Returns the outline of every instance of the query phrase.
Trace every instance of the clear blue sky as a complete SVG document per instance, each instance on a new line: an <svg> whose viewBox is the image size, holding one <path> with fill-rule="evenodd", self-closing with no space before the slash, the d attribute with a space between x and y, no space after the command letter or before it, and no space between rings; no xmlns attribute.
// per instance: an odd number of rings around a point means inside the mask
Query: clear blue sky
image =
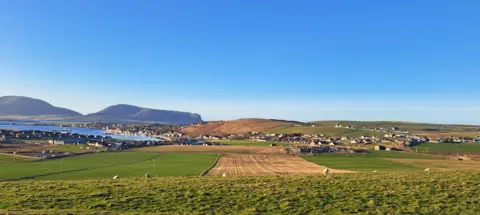
<svg viewBox="0 0 480 215"><path fill-rule="evenodd" d="M125 103L154 108L182 110L200 113L206 120L229 119L248 117L279 118L307 121L329 119L374 120L393 120L480 124L480 1L443 0L365 1L346 1L220 0L216 1L180 0L154 1L61 0L53 1L0 0L0 95L20 95L41 98L55 105L69 108L85 113L95 112L111 104Z"/></svg>

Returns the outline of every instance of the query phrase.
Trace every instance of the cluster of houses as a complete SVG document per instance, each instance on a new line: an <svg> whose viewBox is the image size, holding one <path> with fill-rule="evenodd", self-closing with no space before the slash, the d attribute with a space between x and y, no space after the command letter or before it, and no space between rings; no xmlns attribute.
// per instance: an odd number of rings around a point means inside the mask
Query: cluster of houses
<svg viewBox="0 0 480 215"><path fill-rule="evenodd" d="M425 142L429 142L430 138L420 136L404 134L386 134L383 136L368 136L366 135L358 137L354 137L344 136L338 137L322 135L298 134L266 134L250 133L247 138L248 139L254 141L271 141L291 143L298 144L307 144L311 146L330 145L330 146L337 145L356 145L373 144L384 143L397 144L405 146L409 146L414 145Z"/></svg>
<svg viewBox="0 0 480 215"><path fill-rule="evenodd" d="M161 135L165 133L172 132L181 128L182 127L173 125L151 124L123 124L101 123L86 123L84 124L73 124L68 126L75 127L88 128L95 129L99 129L106 130L108 135L109 134L137 135L156 137Z"/></svg>
<svg viewBox="0 0 480 215"><path fill-rule="evenodd" d="M96 136L92 135L88 136L86 135L74 134L65 132L51 131L37 131L33 130L29 131L4 130L3 130L0 130L0 142L5 143L12 143L21 141L36 140L40 141L41 140L63 139L72 138L83 138L87 139L102 138L101 136Z"/></svg>
<svg viewBox="0 0 480 215"><path fill-rule="evenodd" d="M70 126L76 127L95 128L107 130L111 133L132 134L139 134L157 138L157 140L151 141L122 141L106 136L85 135L59 131L26 131L0 130L0 143L18 143L25 140L49 142L51 144L82 144L94 148L104 148L108 150L117 150L155 145L164 145L168 144L183 145L224 145L215 140L248 140L262 142L280 142L303 146L298 150L309 152L350 152L356 150L349 148L350 146L361 147L367 145L375 145L375 150L386 150L393 151L400 150L426 142L437 143L476 143L480 144L480 137L429 137L416 135L395 127L389 128L361 128L361 130L369 130L374 132L365 132L378 134L384 132L379 136L370 136L366 135L358 137L344 136L331 136L319 134L313 134L291 133L293 134L251 132L244 134L225 135L221 136L211 135L202 135L198 137L192 137L181 132L182 126L150 124L117 124L95 123L87 123L83 124L75 124ZM334 127L357 129L355 126L338 124Z"/></svg>
<svg viewBox="0 0 480 215"><path fill-rule="evenodd" d="M385 133L390 132L399 133L403 133L407 134L409 133L408 131L404 131L397 127L385 128L384 127L368 128L364 126L360 128L356 128L358 127L351 125L347 125L337 124L333 127L340 128L357 129L359 129L376 132L381 132Z"/></svg>
<svg viewBox="0 0 480 215"><path fill-rule="evenodd" d="M0 143L8 144L19 143L27 141L31 141L28 143L36 143L40 144L45 143L63 145L68 144L81 145L85 145L85 147L98 149L99 148L104 148L110 150L119 150L127 148L135 148L156 145L162 145L167 144L165 140L159 139L148 141L127 141L119 140L106 136L85 135L73 133L52 131L26 131L4 130L0 130Z"/></svg>

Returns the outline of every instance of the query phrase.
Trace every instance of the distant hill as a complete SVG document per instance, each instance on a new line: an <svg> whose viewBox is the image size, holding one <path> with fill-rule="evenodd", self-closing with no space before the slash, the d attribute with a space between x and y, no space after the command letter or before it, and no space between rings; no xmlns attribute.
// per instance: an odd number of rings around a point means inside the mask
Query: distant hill
<svg viewBox="0 0 480 215"><path fill-rule="evenodd" d="M208 123L189 126L184 128L183 132L187 133L192 136L207 135L216 135L239 134L245 134L249 132L266 132L270 131L274 129L285 127L292 127L303 126L306 124L301 122L280 120L264 119L258 119L243 119L227 121L220 121L208 122Z"/></svg>
<svg viewBox="0 0 480 215"><path fill-rule="evenodd" d="M304 134L314 134L340 137L343 136L351 137L370 136L384 136L385 132L379 132L372 130L375 128L390 128L397 127L405 131L420 135L447 137L450 136L462 136L469 137L480 136L480 126L458 125L445 125L407 122L385 121L333 121L318 121L307 123L292 121L265 119L239 119L241 120L219 121L208 122L201 124L193 125L184 127L181 131L192 136L207 135L211 135L222 136L232 134L245 134L251 132L255 132L283 134L303 133ZM335 127L336 124L340 124L344 127ZM347 128L344 126L353 126L356 128Z"/></svg>
<svg viewBox="0 0 480 215"><path fill-rule="evenodd" d="M441 124L420 123L416 122L392 121L336 121L333 120L329 121L315 121L311 123L321 126L334 126L338 124L345 126L354 126L358 128L370 128L370 129L383 127L384 128L389 128L396 127L408 131L420 133L421 132L446 132L472 130L476 130L480 129L480 126L470 125L463 125Z"/></svg>
<svg viewBox="0 0 480 215"><path fill-rule="evenodd" d="M44 101L27 97L17 96L4 96L0 98L0 116L40 116L44 115L59 116L74 117L81 116L83 115L70 109L56 107Z"/></svg>
<svg viewBox="0 0 480 215"><path fill-rule="evenodd" d="M136 122L140 121L147 122L151 122L169 124L187 124L198 123L202 122L202 117L198 114L167 110L159 110L139 107L131 105L120 104L108 107L96 113L90 114L84 117L91 119L95 119L98 121L127 121Z"/></svg>

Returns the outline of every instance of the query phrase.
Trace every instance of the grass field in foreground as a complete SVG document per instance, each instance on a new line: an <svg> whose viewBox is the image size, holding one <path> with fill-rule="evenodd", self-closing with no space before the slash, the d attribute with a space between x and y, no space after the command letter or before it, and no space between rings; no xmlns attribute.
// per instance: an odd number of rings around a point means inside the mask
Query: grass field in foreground
<svg viewBox="0 0 480 215"><path fill-rule="evenodd" d="M480 152L480 144L467 144L445 143L424 143L417 146L413 146L409 148L413 151L419 150L418 151L418 152L439 153L457 153Z"/></svg>
<svg viewBox="0 0 480 215"><path fill-rule="evenodd" d="M60 181L8 182L0 183L0 200L0 213L15 211L24 214L52 213L63 214L67 213L80 214L100 214L104 212L108 214L144 214L148 213L161 214L480 214L480 175L468 173L418 172L397 172L395 173L368 173L331 175L327 177L317 176L292 176L236 178L190 177L155 178L151 180L137 179L79 181Z"/></svg>
<svg viewBox="0 0 480 215"><path fill-rule="evenodd" d="M434 160L443 158L420 155L412 153L396 152L377 151L373 151L366 154L344 154L334 153L320 154L312 156L303 156L304 159L322 166L326 166L330 168L337 169L351 170L358 171L371 171L375 170L380 171L392 171L415 170L421 170L422 168L415 166L401 163L386 159L391 158L416 159L430 159Z"/></svg>
<svg viewBox="0 0 480 215"><path fill-rule="evenodd" d="M42 161L5 164L0 164L0 180L37 176L34 179L48 180L53 179L71 179L76 180L98 178L111 178L115 175L122 177L144 176L147 172L154 176L195 176L199 175L213 164L217 156L216 154L166 154L142 152L117 152L115 153L101 153L77 156L60 159ZM49 174L45 176L39 176L39 175Z"/></svg>

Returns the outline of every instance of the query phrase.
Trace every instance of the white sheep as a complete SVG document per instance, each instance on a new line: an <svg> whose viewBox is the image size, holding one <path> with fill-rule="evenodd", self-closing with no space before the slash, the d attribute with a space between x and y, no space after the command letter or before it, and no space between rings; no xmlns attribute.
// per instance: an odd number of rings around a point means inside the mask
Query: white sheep
<svg viewBox="0 0 480 215"><path fill-rule="evenodd" d="M118 175L115 175L113 178L113 180L116 180L120 178Z"/></svg>
<svg viewBox="0 0 480 215"><path fill-rule="evenodd" d="M228 175L225 173L224 172L222 176L225 177Z"/></svg>
<svg viewBox="0 0 480 215"><path fill-rule="evenodd" d="M145 176L147 178L151 178L151 175L148 173L146 173Z"/></svg>
<svg viewBox="0 0 480 215"><path fill-rule="evenodd" d="M378 171L376 170L372 171L375 173Z"/></svg>
<svg viewBox="0 0 480 215"><path fill-rule="evenodd" d="M427 168L423 171L428 172L430 171L430 168Z"/></svg>
<svg viewBox="0 0 480 215"><path fill-rule="evenodd" d="M323 170L323 174L326 175L330 172L328 168L327 168Z"/></svg>

